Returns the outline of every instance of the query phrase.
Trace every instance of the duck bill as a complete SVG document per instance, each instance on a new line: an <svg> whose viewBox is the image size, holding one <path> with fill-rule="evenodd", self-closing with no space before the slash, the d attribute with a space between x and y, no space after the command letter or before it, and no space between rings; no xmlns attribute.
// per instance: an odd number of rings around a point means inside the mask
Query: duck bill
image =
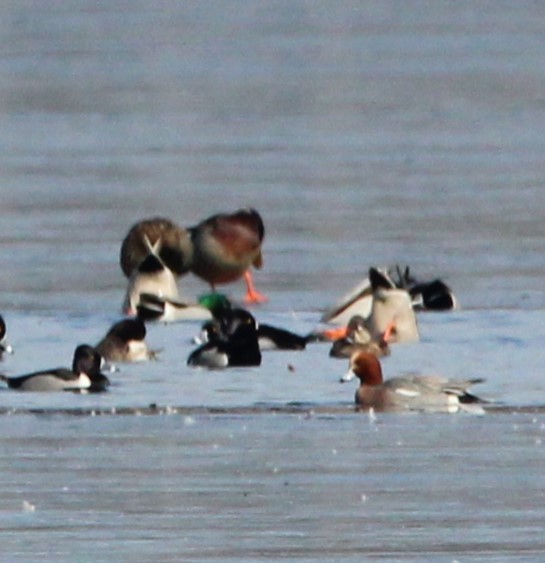
<svg viewBox="0 0 545 563"><path fill-rule="evenodd" d="M339 379L340 383L344 383L349 382L353 379L355 378L355 374L352 369L350 369Z"/></svg>
<svg viewBox="0 0 545 563"><path fill-rule="evenodd" d="M197 345L202 345L209 342L209 340L207 332L203 330L197 335L192 338L193 343Z"/></svg>
<svg viewBox="0 0 545 563"><path fill-rule="evenodd" d="M4 344L0 344L0 353L12 354L14 353L14 349L13 348L10 344L6 343L2 343Z"/></svg>

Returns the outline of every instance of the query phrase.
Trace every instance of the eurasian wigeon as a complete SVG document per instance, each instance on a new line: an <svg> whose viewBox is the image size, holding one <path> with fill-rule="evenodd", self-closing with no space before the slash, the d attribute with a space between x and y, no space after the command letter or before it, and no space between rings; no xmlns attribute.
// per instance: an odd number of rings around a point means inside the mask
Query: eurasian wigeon
<svg viewBox="0 0 545 563"><path fill-rule="evenodd" d="M214 215L204 220L197 225L189 229L193 246L193 258L191 264L191 272L210 284L214 292L217 285L233 282L244 276L247 286L246 301L251 302L257 302L265 300L264 296L257 292L254 286L249 268L253 266L258 269L262 267L262 244L265 233L263 221L259 213L254 209L241 209L231 214L222 213Z"/></svg>
<svg viewBox="0 0 545 563"><path fill-rule="evenodd" d="M193 248L189 232L169 219L162 217L154 217L139 221L132 226L122 242L120 253L120 266L126 277L130 278L140 265L149 256L149 246L155 246L160 240L160 245L158 255L167 268L176 276L180 276L188 272L192 258Z"/></svg>
<svg viewBox="0 0 545 563"><path fill-rule="evenodd" d="M11 354L13 353L13 348L6 340L6 336L7 328L6 324L2 315L0 315L0 360L4 353Z"/></svg>
<svg viewBox="0 0 545 563"><path fill-rule="evenodd" d="M346 375L341 378L341 382L347 382L358 376L360 380L360 385L355 394L355 402L359 407L370 408L379 411L416 411L453 413L463 410L479 414L485 411L478 404L486 402L467 392L470 386L485 381L479 378L462 380L455 380L433 375L427 376L407 376L392 378L384 382L380 361L373 354L362 352L357 352L350 358L350 367Z"/></svg>
<svg viewBox="0 0 545 563"><path fill-rule="evenodd" d="M139 318L132 318L130 319L124 319L113 324L110 328L107 333L95 347L97 352L108 362L136 362L145 361L155 358L157 353L149 349L145 339L147 331L143 320Z"/></svg>
<svg viewBox="0 0 545 563"><path fill-rule="evenodd" d="M8 377L0 374L0 379L6 382L10 388L22 391L32 391L36 392L57 391L100 392L105 391L110 383L107 377L100 372L102 358L94 348L88 345L79 345L74 353L72 369L62 368L57 368L35 372L29 374L13 377Z"/></svg>
<svg viewBox="0 0 545 563"><path fill-rule="evenodd" d="M242 367L259 366L261 362L261 352L259 346L256 322L253 316L248 312L242 309L237 309L230 322L227 330L221 329L217 334L209 333L212 339L195 349L188 358L187 364L191 366L199 366L211 368Z"/></svg>

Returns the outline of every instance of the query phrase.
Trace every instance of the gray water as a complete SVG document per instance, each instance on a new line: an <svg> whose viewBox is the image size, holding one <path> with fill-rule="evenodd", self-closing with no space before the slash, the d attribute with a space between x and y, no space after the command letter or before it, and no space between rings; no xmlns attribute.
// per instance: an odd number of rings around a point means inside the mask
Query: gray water
<svg viewBox="0 0 545 563"><path fill-rule="evenodd" d="M375 420L352 409L354 386L338 384L347 362L328 358L325 345L312 345L306 352L266 353L261 368L211 372L189 369L184 365L199 323L149 326L149 344L161 350L158 362L121 368L105 396L39 395L0 391L1 432L0 553L4 561L176 561L331 560L529 561L542 559L545 517L543 484L545 294L543 288L545 237L543 178L545 170L545 8L534 2L212 2L5 1L0 7L0 307L16 354L3 358L2 371L10 375L69 363L76 344L97 342L119 315L126 283L118 266L119 242L137 219L161 214L187 226L211 214L251 205L260 210L266 223L265 264L255 281L270 300L253 310L258 319L306 333L318 324L321 312L364 276L371 265L409 264L421 278L441 277L453 287L461 306L455 313L419 314L422 342L397 346L383 365L387 376L414 371L487 378L476 392L496 402L485 416L378 415ZM182 294L191 300L208 288L189 275L181 281ZM243 297L242 282L224 288L234 300Z"/></svg>

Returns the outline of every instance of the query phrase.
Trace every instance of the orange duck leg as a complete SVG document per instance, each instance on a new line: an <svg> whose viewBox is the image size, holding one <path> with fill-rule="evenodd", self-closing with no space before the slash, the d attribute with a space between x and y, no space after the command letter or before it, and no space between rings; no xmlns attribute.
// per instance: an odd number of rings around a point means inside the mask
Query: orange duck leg
<svg viewBox="0 0 545 563"><path fill-rule="evenodd" d="M248 269L244 274L244 278L247 286L247 292L244 301L249 304L254 303L262 303L268 301L268 298L257 290L254 285L253 278L251 273Z"/></svg>

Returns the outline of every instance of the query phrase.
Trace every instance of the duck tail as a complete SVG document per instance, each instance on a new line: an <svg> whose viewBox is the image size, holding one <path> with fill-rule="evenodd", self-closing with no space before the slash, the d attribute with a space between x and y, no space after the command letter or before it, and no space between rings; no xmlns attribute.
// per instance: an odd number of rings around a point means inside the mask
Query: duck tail
<svg viewBox="0 0 545 563"><path fill-rule="evenodd" d="M162 246L162 240L160 236L157 239L153 245L151 243L147 235L144 235L144 241L148 250L150 254L155 254L153 255L158 256Z"/></svg>
<svg viewBox="0 0 545 563"><path fill-rule="evenodd" d="M136 307L137 313L137 317L144 321L153 321L158 319L164 314L165 306L165 300L155 294L143 293L139 297L139 302Z"/></svg>
<svg viewBox="0 0 545 563"><path fill-rule="evenodd" d="M462 404L483 404L490 403L490 401L488 400L483 399L477 396L467 392L465 393L459 397L459 402Z"/></svg>
<svg viewBox="0 0 545 563"><path fill-rule="evenodd" d="M484 399L467 391L459 396L459 401L461 405L491 404L495 402L495 401L488 399ZM472 385L482 383L486 380L482 378L475 378L468 381Z"/></svg>
<svg viewBox="0 0 545 563"><path fill-rule="evenodd" d="M417 284L411 287L409 291L412 298L416 301L420 308L427 310L440 311L451 311L458 307L457 301L451 289L441 279L437 279L430 282Z"/></svg>

